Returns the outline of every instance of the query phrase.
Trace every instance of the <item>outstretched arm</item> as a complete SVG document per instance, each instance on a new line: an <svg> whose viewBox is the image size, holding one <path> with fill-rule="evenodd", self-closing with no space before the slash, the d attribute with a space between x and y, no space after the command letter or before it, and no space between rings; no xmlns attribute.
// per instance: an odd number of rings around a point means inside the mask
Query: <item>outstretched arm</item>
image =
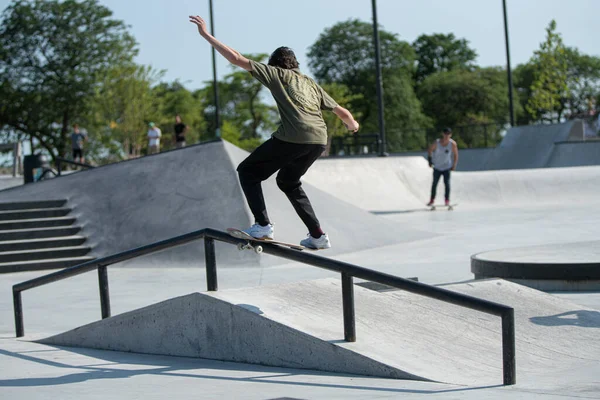
<svg viewBox="0 0 600 400"><path fill-rule="evenodd" d="M206 22L199 16L190 16L190 22L194 23L197 26L199 34L226 59L231 63L248 71L252 70L250 60L243 56L238 52L219 41L208 32Z"/></svg>
<svg viewBox="0 0 600 400"><path fill-rule="evenodd" d="M340 106L337 106L332 110L342 121L348 130L353 132L357 132L359 128L359 124L354 118L352 114L346 109Z"/></svg>

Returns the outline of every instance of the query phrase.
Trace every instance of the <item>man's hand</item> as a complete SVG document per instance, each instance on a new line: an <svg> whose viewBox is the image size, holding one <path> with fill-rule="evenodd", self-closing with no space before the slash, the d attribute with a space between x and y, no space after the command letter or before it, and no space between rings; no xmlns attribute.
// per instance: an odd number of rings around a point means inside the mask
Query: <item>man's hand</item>
<svg viewBox="0 0 600 400"><path fill-rule="evenodd" d="M350 131L354 133L356 133L359 129L359 125L357 121L354 120L348 123L344 122L345 127Z"/></svg>
<svg viewBox="0 0 600 400"><path fill-rule="evenodd" d="M206 23L201 17L197 15L198 16L189 16L191 22L197 25L198 31L200 35L204 37L209 34L206 24Z"/></svg>

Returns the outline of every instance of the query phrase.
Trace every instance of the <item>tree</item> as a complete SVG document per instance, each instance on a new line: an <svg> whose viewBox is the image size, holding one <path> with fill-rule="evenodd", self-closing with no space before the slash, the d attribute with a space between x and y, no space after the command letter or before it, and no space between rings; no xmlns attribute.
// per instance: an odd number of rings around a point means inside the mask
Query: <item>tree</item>
<svg viewBox="0 0 600 400"><path fill-rule="evenodd" d="M520 104L527 105L532 95L532 88L535 77L535 67L533 63L530 62L518 65L513 72L513 78L516 95ZM526 106L521 108L520 111L515 110L516 120L517 125L527 125L536 121L536 116L532 114Z"/></svg>
<svg viewBox="0 0 600 400"><path fill-rule="evenodd" d="M535 51L532 61L535 67L534 74L534 80L531 87L532 94L526 106L528 111L536 120L552 122L560 122L563 116L563 105L565 100L569 95L569 88L567 84L568 70L568 63L565 55L566 51L561 38L560 34L556 32L556 23L553 19L546 30L547 34L545 42L542 43L539 50Z"/></svg>
<svg viewBox="0 0 600 400"><path fill-rule="evenodd" d="M163 133L163 140L161 140L161 146L165 149L174 148L174 132L175 116L179 114L183 121L188 127L186 134L186 140L187 144L196 143L200 140L200 134L206 130L206 123L202 106L200 99L187 89L179 82L177 81L170 83L162 83L152 89L152 93L157 103L157 114L154 118L154 122L158 124Z"/></svg>
<svg viewBox="0 0 600 400"><path fill-rule="evenodd" d="M582 54L578 49L566 47L565 50L565 55L567 66L567 79L568 95L562 99L561 107L565 111L560 113L569 118L577 118L589 115L590 111L594 111L594 107L595 99L600 96L600 57Z"/></svg>
<svg viewBox="0 0 600 400"><path fill-rule="evenodd" d="M113 67L106 72L102 80L97 82L95 95L90 103L93 110L94 119L88 119L88 123L95 128L97 135L96 149L92 148L87 151L98 160L114 161L130 157L140 156L146 142L146 134L148 127L148 122L156 119L159 114L159 99L154 95L152 87L162 76L163 71L155 71L150 67L139 66L134 64Z"/></svg>
<svg viewBox="0 0 600 400"><path fill-rule="evenodd" d="M327 83L322 85L322 88L342 107L347 108L351 107L351 101L358 100L363 96L360 94L352 94L347 86L337 83ZM330 150L332 141L334 137L343 137L348 135L348 131L343 122L332 112L323 111L323 117L327 126L328 140L326 152L328 155ZM358 113L354 113L355 119L360 119L361 115Z"/></svg>
<svg viewBox="0 0 600 400"><path fill-rule="evenodd" d="M358 20L347 20L325 30L308 50L309 66L315 77L321 84L334 83L343 84L353 93L363 95L350 101L351 112L360 114L361 133L372 134L379 131L378 126L375 63L372 25ZM410 44L398 39L397 35L380 29L381 61L384 92L386 135L390 144L399 143L402 131L416 127L427 126L428 121L421 112L420 104L414 92L412 81L414 70L415 54Z"/></svg>
<svg viewBox="0 0 600 400"><path fill-rule="evenodd" d="M71 124L87 117L89 101L94 95L97 80L115 66L130 62L136 53L135 41L127 32L123 22L111 19L112 12L94 0L75 1L39 0L14 0L5 10L0 32L0 125L6 134L19 136L26 135L37 140L52 156L64 156L68 148L68 134Z"/></svg>
<svg viewBox="0 0 600 400"><path fill-rule="evenodd" d="M415 73L415 82L420 83L428 76L438 72L445 72L460 69L472 70L475 66L474 62L477 56L476 51L470 48L466 39L456 39L453 33L446 34L420 35L412 44L417 56L417 65Z"/></svg>
<svg viewBox="0 0 600 400"><path fill-rule="evenodd" d="M447 126L455 128L460 126L502 123L506 121L508 110L508 103L506 77L505 72L499 68L484 68L473 71L459 70L436 73L427 77L419 87L419 97L423 105L424 112L435 121L435 126L439 128ZM458 129L456 138L462 147L476 147L484 145L485 139L484 132L469 130L463 129L461 133Z"/></svg>

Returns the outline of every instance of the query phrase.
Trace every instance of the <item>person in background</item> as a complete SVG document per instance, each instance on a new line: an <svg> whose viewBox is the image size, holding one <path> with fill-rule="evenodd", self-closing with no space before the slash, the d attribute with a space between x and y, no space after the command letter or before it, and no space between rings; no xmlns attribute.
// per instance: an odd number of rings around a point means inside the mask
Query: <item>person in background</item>
<svg viewBox="0 0 600 400"><path fill-rule="evenodd" d="M180 115L176 115L175 119L176 123L174 126L176 148L182 148L186 146L186 142L185 135L188 129L188 126L182 122Z"/></svg>
<svg viewBox="0 0 600 400"><path fill-rule="evenodd" d="M148 136L149 142L148 144L149 154L154 154L159 153L160 149L160 144L161 130L156 126L154 122L149 122L149 128L147 136Z"/></svg>
<svg viewBox="0 0 600 400"><path fill-rule="evenodd" d="M83 147L84 143L87 139L86 135L80 131L78 124L73 124L73 131L71 135L72 147L72 151L73 161L83 163L85 163L85 160L83 151Z"/></svg>
<svg viewBox="0 0 600 400"><path fill-rule="evenodd" d="M451 139L452 131L450 128L445 128L442 133L442 138L437 139L429 148L428 155L429 166L433 168L433 181L430 199L428 206L432 206L435 200L437 188L440 177L444 177L445 193L445 205L450 206L450 173L455 170L458 162L458 150L456 142Z"/></svg>

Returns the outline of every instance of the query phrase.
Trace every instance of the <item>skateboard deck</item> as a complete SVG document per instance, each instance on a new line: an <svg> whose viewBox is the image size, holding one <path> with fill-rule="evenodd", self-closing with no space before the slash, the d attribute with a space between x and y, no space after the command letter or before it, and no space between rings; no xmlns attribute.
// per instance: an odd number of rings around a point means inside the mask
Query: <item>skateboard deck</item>
<svg viewBox="0 0 600 400"><path fill-rule="evenodd" d="M227 228L227 231L230 236L240 239L247 240L247 244L239 243L238 246L238 250L252 250L258 254L262 253L263 249L260 243L268 243L286 247L293 249L303 251L306 247L302 246L302 245L266 239L259 239L255 238L240 230L236 228Z"/></svg>
<svg viewBox="0 0 600 400"><path fill-rule="evenodd" d="M455 206L459 205L456 202L455 204L451 204L447 205L443 204L436 204L429 206L431 211L435 211L437 207L442 208L447 208L449 212L450 211L453 211Z"/></svg>

